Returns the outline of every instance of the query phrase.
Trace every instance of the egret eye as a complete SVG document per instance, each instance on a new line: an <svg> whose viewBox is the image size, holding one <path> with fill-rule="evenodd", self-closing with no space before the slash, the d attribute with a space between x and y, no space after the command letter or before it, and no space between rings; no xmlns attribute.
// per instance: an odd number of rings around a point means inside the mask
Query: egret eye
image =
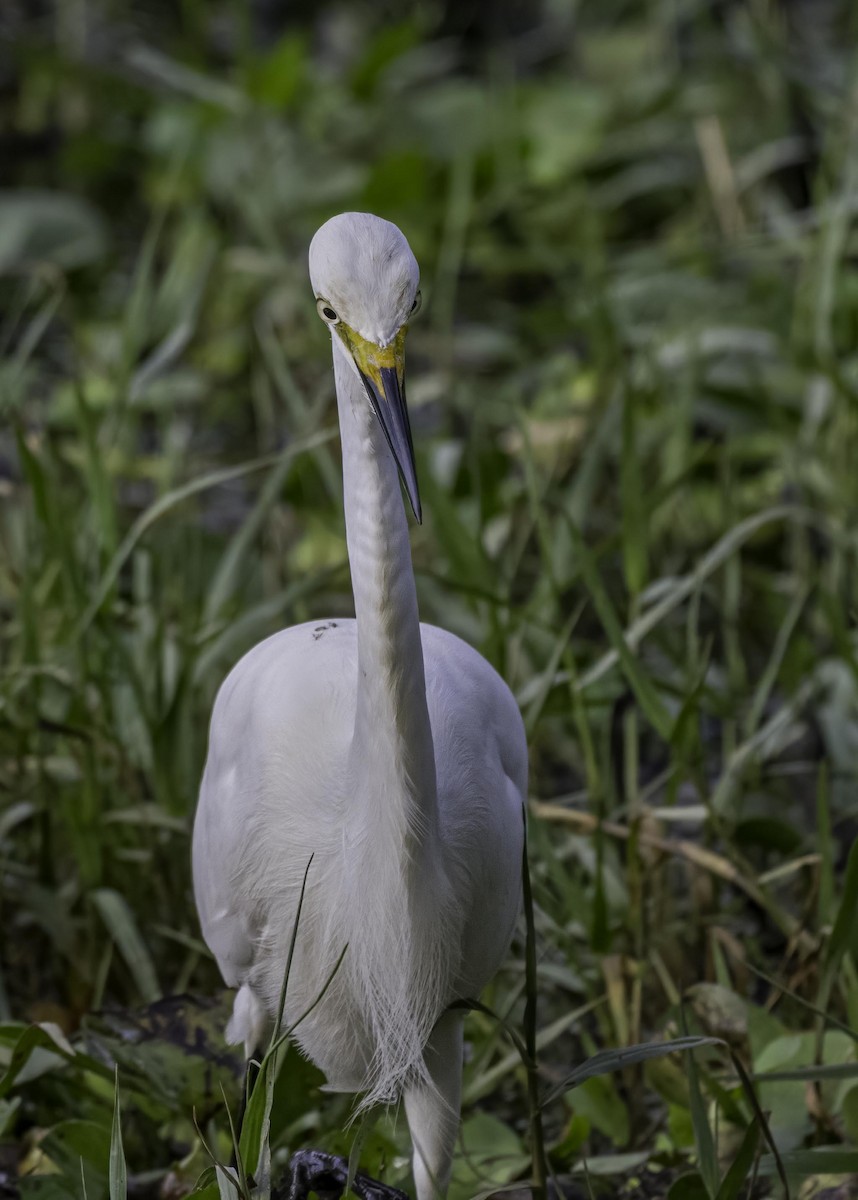
<svg viewBox="0 0 858 1200"><path fill-rule="evenodd" d="M422 294L420 290L418 290L415 296L414 301L409 316L412 317L418 313L422 304Z"/></svg>
<svg viewBox="0 0 858 1200"><path fill-rule="evenodd" d="M317 301L317 311L320 317L327 323L333 325L337 324L340 319L335 310L325 301L321 299Z"/></svg>

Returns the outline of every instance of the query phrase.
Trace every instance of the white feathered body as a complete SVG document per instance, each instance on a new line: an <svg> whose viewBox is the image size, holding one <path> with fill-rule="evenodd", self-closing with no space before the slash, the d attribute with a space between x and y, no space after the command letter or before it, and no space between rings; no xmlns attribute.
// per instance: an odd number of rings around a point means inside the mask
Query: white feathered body
<svg viewBox="0 0 858 1200"><path fill-rule="evenodd" d="M285 1001L285 1026L292 1026L318 999L345 948L345 955L326 993L296 1029L296 1038L335 1090L365 1091L363 1105L403 1096L415 1147L414 1168L418 1200L443 1195L449 1178L460 1102L462 1015L444 1011L456 1000L477 996L502 961L518 910L527 768L526 740L520 715L508 687L478 653L452 634L420 624L408 529L397 470L419 511L400 356L404 328L417 299L418 269L408 244L395 226L367 214L342 214L323 225L310 246L310 273L320 315L330 326L343 457L343 498L356 618L309 622L277 634L253 649L228 675L215 704L193 840L194 886L203 932L227 983L238 989L228 1037L257 1050L276 1015L303 877L312 856Z"/></svg>
<svg viewBox="0 0 858 1200"><path fill-rule="evenodd" d="M344 947L349 946L328 992L295 1033L303 1050L322 1069L332 1090L368 1090L371 1099L391 1099L420 1069L421 1054L433 1025L451 1001L477 995L499 967L518 911L527 761L521 717L508 687L482 657L459 638L434 626L421 625L425 690L435 763L437 808L428 820L407 794L410 784L393 768L385 778L383 764L402 760L398 731L381 713L371 715L371 770L364 769L366 738L357 757L354 752L359 687L357 629L355 620L312 621L274 635L250 651L228 676L217 698L193 841L194 883L203 932L227 983L240 989L229 1035L252 1046L277 1008L304 871L312 858L286 1000L285 1025L293 1023L317 998Z"/></svg>

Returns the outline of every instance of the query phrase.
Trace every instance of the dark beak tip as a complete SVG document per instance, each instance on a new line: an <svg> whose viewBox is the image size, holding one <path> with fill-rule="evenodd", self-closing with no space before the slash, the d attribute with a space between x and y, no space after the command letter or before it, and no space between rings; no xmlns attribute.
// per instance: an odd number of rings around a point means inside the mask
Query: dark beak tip
<svg viewBox="0 0 858 1200"><path fill-rule="evenodd" d="M384 367L381 371L382 387L378 388L366 374L361 374L370 402L383 430L417 523L422 525L422 507L419 494L411 433L404 393L395 368Z"/></svg>

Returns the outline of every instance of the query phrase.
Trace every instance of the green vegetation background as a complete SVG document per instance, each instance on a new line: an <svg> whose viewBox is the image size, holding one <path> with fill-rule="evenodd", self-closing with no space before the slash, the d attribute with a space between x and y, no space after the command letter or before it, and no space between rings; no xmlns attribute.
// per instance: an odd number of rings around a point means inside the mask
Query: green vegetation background
<svg viewBox="0 0 858 1200"><path fill-rule="evenodd" d="M551 1167L595 1192L716 1198L778 1191L774 1161L726 1052L640 1064L566 1090L565 1075L589 1053L694 1030L725 1038L750 1073L781 1072L757 1086L794 1193L808 1196L858 1169L858 851L858 560L858 11L846 0L648 3L554 0L530 5L356 4L277 4L83 0L35 5L3 5L0 102L0 1195L106 1196L116 1061L130 1177L138 1195L183 1194L206 1167L191 1111L214 1149L229 1157L221 1083L235 1106L241 1069L220 1040L226 1002L197 928L189 880L189 832L213 692L242 651L281 625L351 612L329 351L306 281L306 245L318 224L341 209L370 209L401 224L423 268L424 311L408 337L409 394L426 518L412 538L422 617L460 632L496 664L519 696L533 757L531 847L539 959L539 1025ZM457 1200L529 1171L525 1086L518 1057L490 1017L471 1015ZM290 1052L271 1123L274 1146L348 1147L346 1102L321 1096L318 1074ZM407 1137L391 1113L366 1139L364 1165L407 1186ZM487 1000L519 1025L524 999L520 941Z"/></svg>

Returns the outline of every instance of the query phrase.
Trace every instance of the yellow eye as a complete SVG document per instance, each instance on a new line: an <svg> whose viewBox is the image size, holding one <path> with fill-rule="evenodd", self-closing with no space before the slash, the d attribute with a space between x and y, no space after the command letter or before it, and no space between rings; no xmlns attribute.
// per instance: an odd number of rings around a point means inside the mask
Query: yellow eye
<svg viewBox="0 0 858 1200"><path fill-rule="evenodd" d="M417 314L421 308L422 300L422 294L420 290L418 290L415 296L413 304L409 315L409 319Z"/></svg>
<svg viewBox="0 0 858 1200"><path fill-rule="evenodd" d="M317 311L320 317L327 323L331 325L336 325L340 319L336 312L327 301L320 299L317 302Z"/></svg>

